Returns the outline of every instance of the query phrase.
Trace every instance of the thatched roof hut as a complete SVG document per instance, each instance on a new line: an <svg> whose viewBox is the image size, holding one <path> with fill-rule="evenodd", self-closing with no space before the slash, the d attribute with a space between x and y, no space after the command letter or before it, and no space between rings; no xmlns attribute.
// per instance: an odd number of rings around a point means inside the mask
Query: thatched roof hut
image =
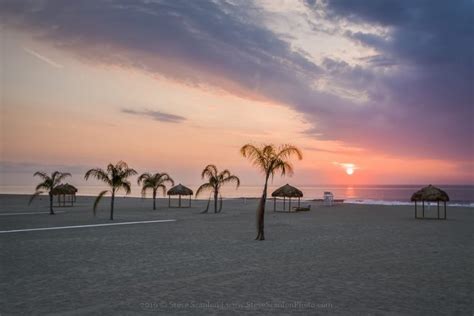
<svg viewBox="0 0 474 316"><path fill-rule="evenodd" d="M178 207L182 207L181 204L181 196L188 196L189 194L189 205L186 207L191 207L191 198L193 194L193 191L189 188L181 184L179 184L169 189L167 193L169 197L169 207L173 207L171 205L171 196L178 195L179 197L179 202Z"/></svg>
<svg viewBox="0 0 474 316"><path fill-rule="evenodd" d="M449 201L449 197L447 193L444 191L434 186L430 185L419 190L412 194L411 201L436 201L434 202L441 201L445 202Z"/></svg>
<svg viewBox="0 0 474 316"><path fill-rule="evenodd" d="M274 198L274 211L276 211L276 198L279 197L283 197L283 211L285 211L286 198L288 197L289 199L288 208L288 212L292 211L291 210L291 198L298 198L298 207L300 207L300 198L303 197L303 192L298 189L288 184L285 185L279 188L272 193L272 197Z"/></svg>
<svg viewBox="0 0 474 316"><path fill-rule="evenodd" d="M181 184L179 184L169 189L167 193L169 195L182 195L186 196L189 195L193 195L193 191L189 188Z"/></svg>
<svg viewBox="0 0 474 316"><path fill-rule="evenodd" d="M74 186L67 183L65 184L61 184L57 186L52 190L52 194L58 197L57 199L58 205L59 206L66 206L66 202L69 202L69 206L73 206L75 201L76 201L76 194L79 190ZM61 199L62 196L62 201Z"/></svg>
<svg viewBox="0 0 474 316"><path fill-rule="evenodd" d="M78 191L76 187L67 183L65 184L61 184L55 187L53 191L53 195L75 195L77 192Z"/></svg>
<svg viewBox="0 0 474 316"><path fill-rule="evenodd" d="M296 197L300 198L303 197L303 192L298 189L288 184L285 185L279 188L272 193L272 197L287 197L291 198L292 197Z"/></svg>
<svg viewBox="0 0 474 316"><path fill-rule="evenodd" d="M444 191L434 186L430 185L415 192L411 197L411 201L415 202L415 219L425 219L425 202L437 202L437 219L446 219L446 202L450 201L448 194ZM417 207L417 202L422 201L422 216L420 217L418 216ZM444 217L442 218L440 217L439 204L440 201L444 203Z"/></svg>

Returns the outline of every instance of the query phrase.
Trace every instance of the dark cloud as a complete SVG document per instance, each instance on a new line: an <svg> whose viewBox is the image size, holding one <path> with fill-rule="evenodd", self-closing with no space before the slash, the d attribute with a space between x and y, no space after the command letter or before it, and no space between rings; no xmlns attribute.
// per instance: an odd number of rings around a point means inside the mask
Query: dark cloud
<svg viewBox="0 0 474 316"><path fill-rule="evenodd" d="M465 159L473 156L473 93L473 49L473 1L450 3L443 1L330 1L320 6L319 2L307 1L308 7L326 11L326 18L349 39L376 50L378 54L364 58L366 66L356 65L328 56L318 66L304 54L294 51L286 39L260 25L264 13L247 0L237 5L223 1L86 1L66 2L58 0L40 1L1 1L0 16L3 24L30 32L38 39L46 41L87 61L140 68L144 71L158 74L193 85L213 85L233 93L255 98L270 99L290 106L302 113L315 126L307 133L320 139L335 139L357 146L400 154L410 154L424 157ZM367 27L363 33L343 29L347 21L358 24L383 26L389 31L385 34L371 33ZM314 89L314 82L327 81L328 90ZM148 111L132 110L135 114L163 118Z"/></svg>
<svg viewBox="0 0 474 316"><path fill-rule="evenodd" d="M157 121L172 123L178 123L182 122L186 120L186 118L181 116L176 115L162 112L158 111L148 110L138 110L126 108L125 108L120 111L127 114L149 117Z"/></svg>
<svg viewBox="0 0 474 316"><path fill-rule="evenodd" d="M442 157L448 156L466 160L472 159L474 152L473 136L474 114L473 110L474 100L473 94L474 80L473 72L474 40L474 2L469 0L450 3L443 1L412 1L388 0L350 1L335 0L324 3L324 9L333 23L350 22L365 26L370 25L386 28L385 33L345 31L345 35L353 41L372 48L379 52L376 56L364 58L370 67L361 70L360 75L354 73L355 68L348 65L330 65L337 70L339 77L348 79L365 78L363 85L353 85L359 89L365 88L369 96L370 111L358 111L333 129L331 135L350 141L364 140L365 145L387 150L397 145L399 152L410 152L421 156ZM357 128L362 123L366 128ZM387 70L377 70L381 66Z"/></svg>

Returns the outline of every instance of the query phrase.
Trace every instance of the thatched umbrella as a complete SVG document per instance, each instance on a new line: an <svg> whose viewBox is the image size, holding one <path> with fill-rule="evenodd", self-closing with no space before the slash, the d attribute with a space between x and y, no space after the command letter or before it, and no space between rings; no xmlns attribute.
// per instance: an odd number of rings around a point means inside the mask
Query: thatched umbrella
<svg viewBox="0 0 474 316"><path fill-rule="evenodd" d="M70 202L70 206L73 206L76 199L77 188L67 183L65 184L61 184L57 186L53 189L52 194L58 196L58 206L67 206L66 205L66 197L68 198L68 202ZM63 197L62 201L62 205L61 204L61 196Z"/></svg>
<svg viewBox="0 0 474 316"><path fill-rule="evenodd" d="M189 199L189 203L188 207L191 207L191 198L193 194L193 191L187 187L182 185L183 184L179 184L169 189L167 193L169 197L169 207L171 207L171 196L174 195L178 195L179 197L179 203L178 207L182 208L181 207L181 196L190 196Z"/></svg>
<svg viewBox="0 0 474 316"><path fill-rule="evenodd" d="M434 186L430 185L417 191L412 195L411 200L415 202L415 218L419 218L417 215L417 202L422 200L422 215L421 219L425 218L424 209L424 201L433 202L437 202L437 218L440 219L439 204L441 200L444 204L444 219L446 219L446 204L449 200L448 194L444 191Z"/></svg>
<svg viewBox="0 0 474 316"><path fill-rule="evenodd" d="M285 206L286 198L287 196L289 198L289 202L288 211L292 210L291 209L291 198L298 198L298 207L300 207L300 198L303 197L303 192L298 189L288 184L285 185L279 188L272 193L272 197L274 198L274 211L276 211L276 198L279 197L283 197L283 210L285 210Z"/></svg>

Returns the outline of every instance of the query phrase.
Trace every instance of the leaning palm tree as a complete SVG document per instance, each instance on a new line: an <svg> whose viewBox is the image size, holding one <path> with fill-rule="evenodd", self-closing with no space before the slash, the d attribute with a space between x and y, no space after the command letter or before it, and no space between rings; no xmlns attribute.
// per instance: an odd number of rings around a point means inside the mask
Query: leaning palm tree
<svg viewBox="0 0 474 316"><path fill-rule="evenodd" d="M287 144L276 147L273 145L268 145L264 144L258 147L250 144L247 144L242 147L240 151L242 155L250 160L265 176L265 181L262 195L257 210L257 235L256 240L264 240L264 216L267 193L268 181L270 177L274 177L275 173L280 172L282 177L287 174L292 175L293 173L293 168L289 161L290 158L295 154L300 161L302 158L302 153L297 147Z"/></svg>
<svg viewBox="0 0 474 316"><path fill-rule="evenodd" d="M166 187L165 183L169 183L173 186L175 181L166 173L158 173L152 174L148 173L144 173L140 175L137 181L138 185L142 185L142 190L141 192L143 197L145 197L147 189L152 189L153 199L153 210L156 210L156 197L158 189L162 189L164 196L166 192Z"/></svg>
<svg viewBox="0 0 474 316"><path fill-rule="evenodd" d="M127 178L137 174L135 170L128 167L127 163L120 161L114 165L111 163L108 165L106 170L98 168L88 170L85 175L85 179L88 180L91 176L105 183L110 187L111 197L110 216L110 220L113 220L114 206L115 193L120 189L124 189L126 194L131 194L131 185ZM94 203L93 207L94 217L96 214L96 210L97 206L101 199L105 194L109 192L108 190L104 190L99 194Z"/></svg>
<svg viewBox="0 0 474 316"><path fill-rule="evenodd" d="M207 182L201 185L196 192L196 196L205 191L209 190L213 193L214 197L214 212L218 214L218 210L217 206L219 194L221 188L224 184L233 182L236 184L236 188L238 188L240 184L240 179L236 176L231 174L230 171L226 169L219 173L215 165L209 165L204 168L201 175L202 179L207 178ZM208 209L207 209L202 213L206 213ZM220 207L219 212L222 211Z"/></svg>
<svg viewBox="0 0 474 316"><path fill-rule="evenodd" d="M49 195L50 205L50 215L54 215L53 204L53 193L57 186L61 184L61 181L65 179L66 177L70 177L72 175L69 173L63 173L58 171L54 171L50 176L43 172L38 171L34 173L34 176L40 177L43 181L36 186L35 193L31 197L29 201L30 205L34 198L46 191Z"/></svg>

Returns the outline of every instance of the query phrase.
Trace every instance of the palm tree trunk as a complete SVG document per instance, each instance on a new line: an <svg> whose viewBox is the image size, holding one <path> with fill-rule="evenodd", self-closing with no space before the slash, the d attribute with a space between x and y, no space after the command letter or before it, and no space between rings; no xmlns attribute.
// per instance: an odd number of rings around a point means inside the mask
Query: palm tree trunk
<svg viewBox="0 0 474 316"><path fill-rule="evenodd" d="M214 190L214 205L215 213L217 213L217 209L218 197L218 190L216 190L218 189Z"/></svg>
<svg viewBox="0 0 474 316"><path fill-rule="evenodd" d="M55 215L53 208L53 195L50 191L49 195L50 199L50 215Z"/></svg>
<svg viewBox="0 0 474 316"><path fill-rule="evenodd" d="M266 202L267 190L269 174L266 176L264 188L257 210L257 230L258 234L257 235L256 240L265 240L264 235L264 218L265 206Z"/></svg>
<svg viewBox="0 0 474 316"><path fill-rule="evenodd" d="M220 213L222 211L223 203L222 195L220 195L219 200L220 204L219 202L219 206L218 213Z"/></svg>
<svg viewBox="0 0 474 316"><path fill-rule="evenodd" d="M212 198L209 197L207 205L205 210L201 212L201 214L208 213L208 211L210 204L210 199Z"/></svg>
<svg viewBox="0 0 474 316"><path fill-rule="evenodd" d="M156 189L154 189L153 192L153 210L156 210Z"/></svg>
<svg viewBox="0 0 474 316"><path fill-rule="evenodd" d="M110 220L113 220L114 208L114 203L115 193L115 189L112 189L111 204L110 216Z"/></svg>

